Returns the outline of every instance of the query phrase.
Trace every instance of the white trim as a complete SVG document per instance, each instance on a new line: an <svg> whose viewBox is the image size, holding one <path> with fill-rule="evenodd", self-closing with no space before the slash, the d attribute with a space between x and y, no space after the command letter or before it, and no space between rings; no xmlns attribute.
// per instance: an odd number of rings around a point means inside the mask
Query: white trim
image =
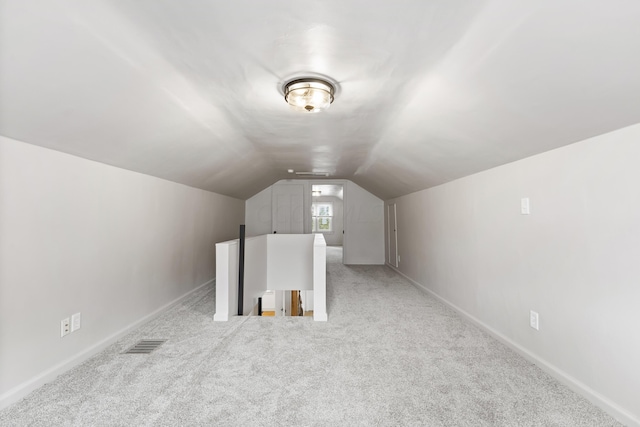
<svg viewBox="0 0 640 427"><path fill-rule="evenodd" d="M397 227L397 203L387 203L387 223L388 239L387 237L388 245L388 255L386 259L385 263L395 268L399 267L398 266L398 250ZM395 246L395 263L391 263L391 255L392 229ZM391 210L392 206L394 215L393 217L394 221L393 228L391 222Z"/></svg>
<svg viewBox="0 0 640 427"><path fill-rule="evenodd" d="M328 321L326 298L326 273L327 269L326 264L326 241L323 235L319 233L314 234L313 253L313 262L312 266L314 301L314 310L313 317L314 321Z"/></svg>
<svg viewBox="0 0 640 427"><path fill-rule="evenodd" d="M405 278L416 287L422 291L431 295L463 316L490 334L495 338L515 351L525 358L539 367L544 371L575 392L581 395L622 423L629 427L640 427L640 420L632 414L609 399L568 374L510 339L465 311L409 277L393 266L387 263L388 266Z"/></svg>
<svg viewBox="0 0 640 427"><path fill-rule="evenodd" d="M33 391L50 382L60 375L77 366L95 355L99 353L136 328L154 319L173 306L179 303L203 287L215 282L214 278L159 308L151 313L143 317L77 354L43 372L0 395L0 410L5 408L19 401Z"/></svg>
<svg viewBox="0 0 640 427"><path fill-rule="evenodd" d="M218 322L219 321L227 321L229 320L229 316L228 313L215 313L214 316L214 321Z"/></svg>
<svg viewBox="0 0 640 427"><path fill-rule="evenodd" d="M328 320L328 315L325 311L325 313L316 313L314 310L313 316L313 320L316 321L327 322Z"/></svg>
<svg viewBox="0 0 640 427"><path fill-rule="evenodd" d="M312 201L312 214L311 218L312 226L312 233L334 234L334 218L333 201ZM318 215L316 208L317 205L326 205L330 206L330 215ZM318 226L318 219L329 218L329 222L330 230L320 230Z"/></svg>

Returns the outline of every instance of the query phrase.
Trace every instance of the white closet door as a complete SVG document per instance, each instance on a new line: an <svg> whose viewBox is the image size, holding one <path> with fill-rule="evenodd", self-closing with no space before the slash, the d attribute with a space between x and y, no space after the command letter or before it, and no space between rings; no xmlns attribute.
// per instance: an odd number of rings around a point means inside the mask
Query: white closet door
<svg viewBox="0 0 640 427"><path fill-rule="evenodd" d="M301 184L286 184L284 185L276 185L273 187L272 200L272 214L273 232L280 234L304 234L304 186Z"/></svg>

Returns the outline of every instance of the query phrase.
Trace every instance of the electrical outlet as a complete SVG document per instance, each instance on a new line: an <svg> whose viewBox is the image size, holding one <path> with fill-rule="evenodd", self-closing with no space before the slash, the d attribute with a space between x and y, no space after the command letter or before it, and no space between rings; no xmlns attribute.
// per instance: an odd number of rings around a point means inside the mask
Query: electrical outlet
<svg viewBox="0 0 640 427"><path fill-rule="evenodd" d="M530 326L535 329L538 330L539 330L539 315L538 313L534 311L530 311Z"/></svg>
<svg viewBox="0 0 640 427"><path fill-rule="evenodd" d="M70 332L70 319L68 318L64 318L66 319L61 320L61 337L63 337L69 334Z"/></svg>
<svg viewBox="0 0 640 427"><path fill-rule="evenodd" d="M522 198L521 201L521 214L525 215L529 215L530 213L530 202L529 198Z"/></svg>
<svg viewBox="0 0 640 427"><path fill-rule="evenodd" d="M74 332L81 328L81 313L79 312L74 314L73 314L71 318L71 332Z"/></svg>

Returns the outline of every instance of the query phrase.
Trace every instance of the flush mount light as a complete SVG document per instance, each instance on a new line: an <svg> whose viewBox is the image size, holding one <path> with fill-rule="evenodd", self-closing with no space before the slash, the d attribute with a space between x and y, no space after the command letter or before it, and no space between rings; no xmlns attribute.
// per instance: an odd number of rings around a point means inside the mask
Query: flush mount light
<svg viewBox="0 0 640 427"><path fill-rule="evenodd" d="M321 111L329 107L334 99L334 94L335 90L333 85L325 80L314 78L295 79L284 86L285 101L297 111L313 113Z"/></svg>
<svg viewBox="0 0 640 427"><path fill-rule="evenodd" d="M312 192L312 196L316 197L321 196L321 191L317 190L313 190Z"/></svg>

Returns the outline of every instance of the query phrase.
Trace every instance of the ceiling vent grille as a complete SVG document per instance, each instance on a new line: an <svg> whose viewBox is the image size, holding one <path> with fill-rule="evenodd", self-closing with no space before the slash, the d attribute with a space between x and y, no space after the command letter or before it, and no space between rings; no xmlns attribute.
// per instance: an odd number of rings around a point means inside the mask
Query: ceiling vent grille
<svg viewBox="0 0 640 427"><path fill-rule="evenodd" d="M299 176L318 177L327 177L329 176L329 172L295 172L295 174Z"/></svg>
<svg viewBox="0 0 640 427"><path fill-rule="evenodd" d="M124 354L149 354L155 350L165 342L167 341L166 339L162 340L163 339L156 339L152 340L141 340L133 346L124 352Z"/></svg>

